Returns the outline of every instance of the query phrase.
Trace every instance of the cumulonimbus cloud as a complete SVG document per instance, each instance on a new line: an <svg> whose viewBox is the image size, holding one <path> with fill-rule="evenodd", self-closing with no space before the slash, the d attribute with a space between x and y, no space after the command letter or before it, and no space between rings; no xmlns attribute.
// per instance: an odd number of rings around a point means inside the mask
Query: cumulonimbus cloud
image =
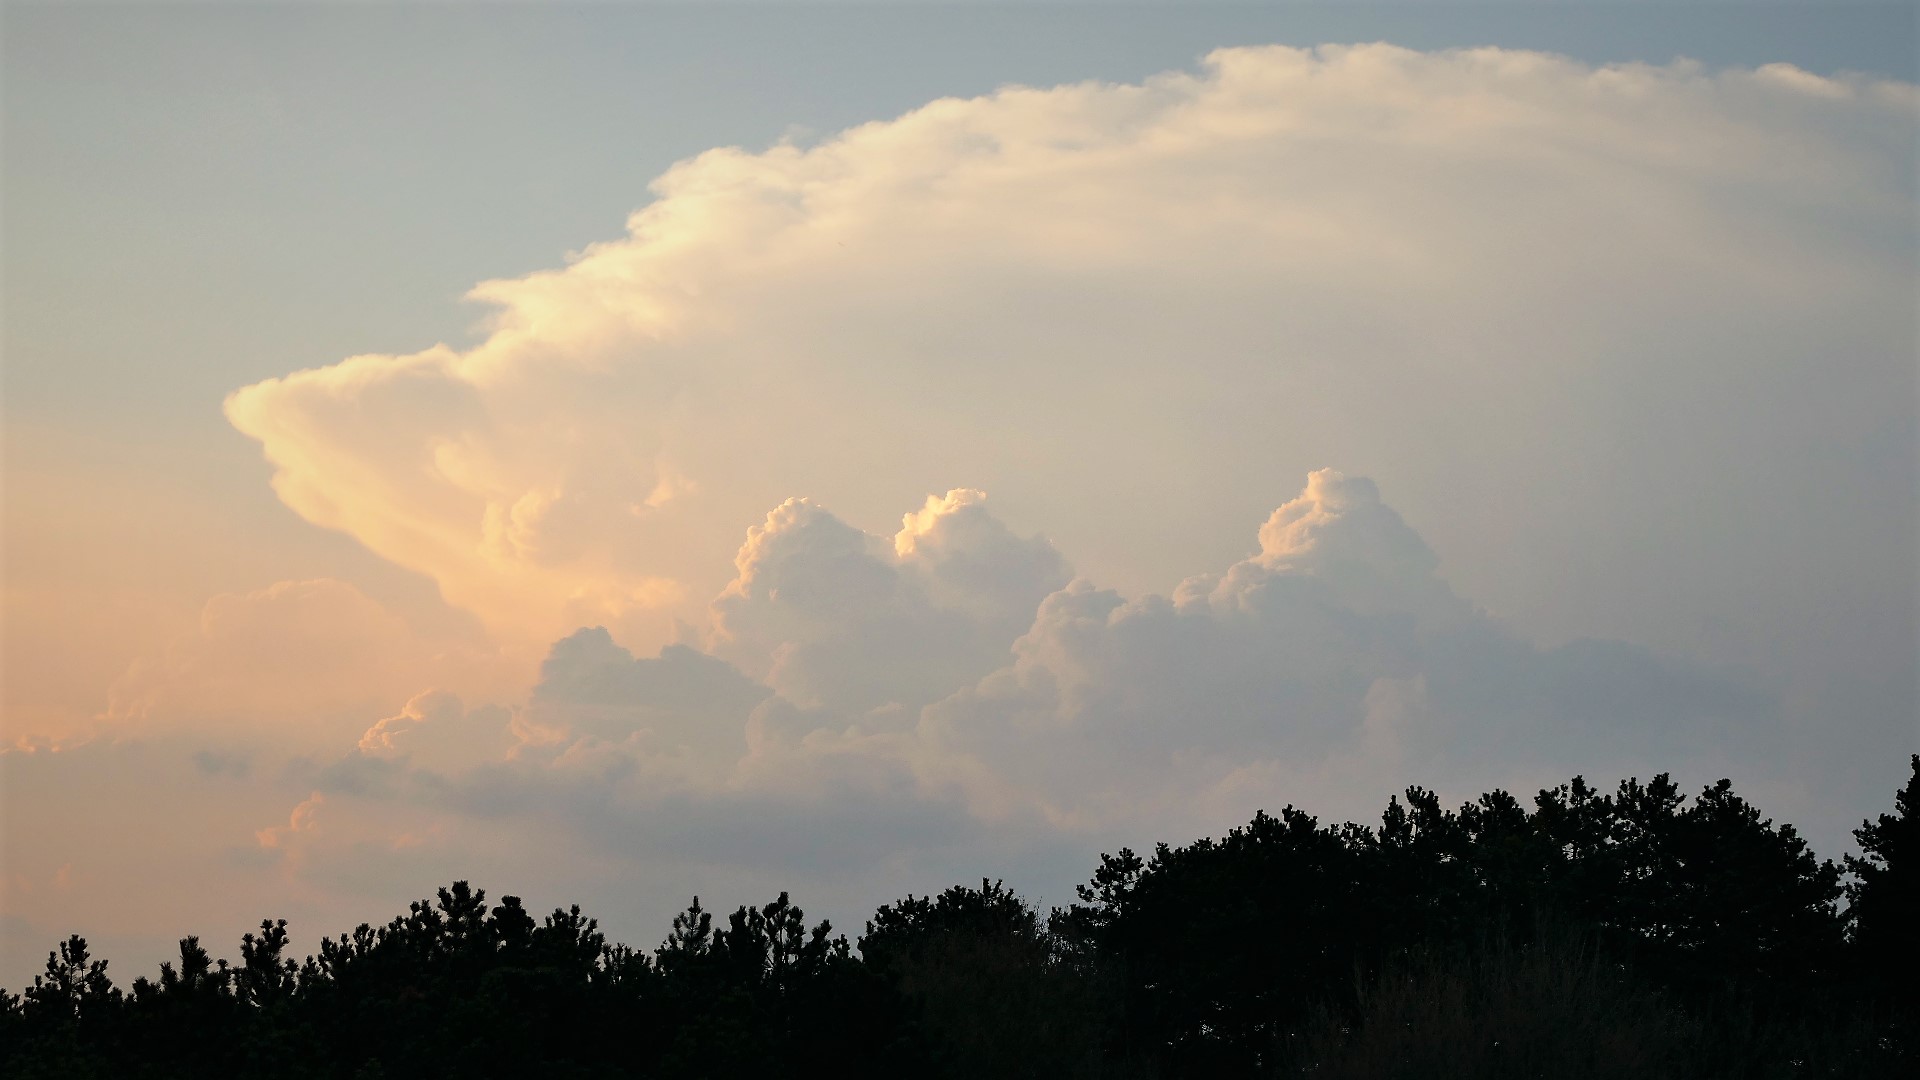
<svg viewBox="0 0 1920 1080"><path fill-rule="evenodd" d="M906 515L891 543L851 527L817 504L789 499L751 530L736 559L737 574L711 606L710 649L800 706L856 713L880 707L916 708L972 682L1003 662L1009 642L1026 628L1038 603L1072 576L1064 558L1042 537L1019 538L987 510L982 492L958 488Z"/></svg>
<svg viewBox="0 0 1920 1080"><path fill-rule="evenodd" d="M12 788L55 806L91 775L191 791L211 845L266 830L333 884L352 876L409 893L429 852L464 868L469 839L514 866L572 867L576 849L838 870L962 842L991 857L958 875L1001 871L1005 830L1072 838L1077 860L1108 830L1175 840L1284 800L1357 814L1402 782L1481 787L1658 769L1797 769L1784 811L1843 822L1884 795L1867 773L1915 716L1914 134L1920 103L1912 86L1769 67L1605 66L1495 49L1425 53L1375 46L1222 49L1191 72L945 100L808 145L717 149L670 169L621 235L551 270L475 288L493 315L475 344L359 356L236 390L226 416L261 447L288 507L421 574L508 645L552 648L531 694L494 693L492 653L430 643L344 582L291 583L215 600L196 632L122 681L108 715L128 730L184 732L161 770L133 738L72 754L0 752ZM149 880L173 849L140 822L98 824ZM69 856L52 843L21 856L47 879ZM286 767L287 743L330 762Z"/></svg>
<svg viewBox="0 0 1920 1080"><path fill-rule="evenodd" d="M1319 790L1559 780L1568 766L1598 773L1766 760L1768 739L1793 737L1812 785L1840 799L1861 755L1913 714L1914 372L1913 87L1774 67L1711 73L1694 64L1603 66L1502 49L1420 53L1382 46L1222 49L1192 72L946 100L809 145L714 150L670 169L620 238L590 247L561 268L476 288L494 314L477 344L355 358L236 391L226 414L262 446L289 507L422 574L504 640L556 644L541 686L511 710L512 755L480 766L441 769L400 749L441 722L400 713L335 772L338 799L402 797L483 821L536 818L621 852L674 849L706 828L754 858L750 822L886 818L834 857L843 861L1008 827L1168 835ZM874 526L941 490L895 533ZM994 514L957 483L994 492Z"/></svg>
<svg viewBox="0 0 1920 1080"><path fill-rule="evenodd" d="M563 268L480 285L472 295L495 310L478 344L357 358L245 387L227 400L228 418L263 447L288 506L421 573L504 636L546 642L580 625L607 624L622 640L664 643L729 577L722 552L743 521L799 491L870 523L922 492L976 482L1111 581L1161 589L1290 477L1329 459L1394 478L1463 583L1549 638L1596 631L1743 655L1750 638L1700 630L1698 610L1723 612L1723 626L1792 625L1811 602L1853 612L1860 640L1806 634L1805 649L1867 649L1912 629L1907 607L1873 599L1910 550L1914 527L1883 494L1912 484L1912 86L1820 77L1785 66L1711 73L1689 63L1593 67L1555 56L1490 49L1428 53L1373 46L1222 49L1194 71L943 101L806 146L714 150L670 169L621 238L589 247ZM1855 522L1847 558L1806 564L1820 524L1791 516L1754 530L1783 492L1818 485L1826 512ZM1690 586L1631 597L1603 570L1625 567Z"/></svg>
<svg viewBox="0 0 1920 1080"><path fill-rule="evenodd" d="M1557 770L1571 758L1664 768L1703 752L1755 756L1738 725L1767 717L1767 700L1724 679L1616 641L1537 649L1456 594L1437 576L1435 555L1367 479L1321 469L1258 529L1259 551L1220 572L1189 577L1172 595L1128 598L1067 575L1063 558L1042 540L1018 538L969 490L930 500L891 541L850 527L820 505L789 499L751 530L737 558L738 576L714 601L709 637L719 656L678 644L639 658L594 627L554 644L537 689L514 717L495 709L488 722L445 695L424 695L368 731L356 750L317 776L319 788L349 795L406 797L466 815L544 821L626 854L703 851L731 859L771 848L747 823L797 817L844 833L857 820L862 841L833 858L883 860L919 846L974 838L986 829L1105 831L1173 820L1195 802L1281 797L1277 784L1329 768L1390 783L1416 762L1427 778L1505 779ZM404 759L403 739L433 725L519 746L459 769ZM963 566L970 596L1003 602L937 605L938 577L950 563ZM952 647L961 660L936 664L922 658Z"/></svg>
<svg viewBox="0 0 1920 1080"><path fill-rule="evenodd" d="M337 895L388 896L418 890L420 873L551 872L639 881L668 866L692 876L650 886L664 905L716 868L832 896L854 913L896 896L903 865L933 881L1027 868L1032 886L1055 898L1100 846L1217 830L1260 807L1300 801L1331 814L1372 812L1383 792L1413 781L1456 793L1561 780L1569 772L1768 770L1773 701L1716 674L1617 640L1537 648L1457 594L1438 574L1435 554L1369 480L1322 469L1246 535L1253 553L1164 594L1125 595L1076 577L1052 545L1010 530L974 490L927 499L892 537L859 531L819 504L785 500L751 530L696 639L640 656L595 626L554 641L530 694L481 704L436 688L379 709L361 707L358 733L263 723L237 730L129 721L128 737L58 753L0 753L8 784L51 807L73 796L76 770L152 787L152 798L192 806L206 834L188 854L228 882L262 871ZM283 610L360 616L377 647L391 616L338 583L306 583L223 601L210 625L284 635ZM176 711L229 634L213 632L154 699ZM130 846L142 823L102 822L72 845L87 853ZM49 842L18 853L44 877L70 856ZM415 651L392 658L431 680L441 671ZM352 629L317 621L311 654ZM923 663L914 654L958 643L960 661ZM912 646L903 654L865 648L891 635ZM144 859L189 857L143 840Z"/></svg>

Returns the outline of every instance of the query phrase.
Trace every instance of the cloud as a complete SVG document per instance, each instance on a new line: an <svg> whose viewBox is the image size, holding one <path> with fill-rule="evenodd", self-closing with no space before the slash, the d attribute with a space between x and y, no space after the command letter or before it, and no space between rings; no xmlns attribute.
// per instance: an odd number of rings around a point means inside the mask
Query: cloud
<svg viewBox="0 0 1920 1080"><path fill-rule="evenodd" d="M229 777L242 780L246 779L252 766L249 756L243 753L227 752L215 750L196 751L192 756L193 763L200 772L209 777Z"/></svg>
<svg viewBox="0 0 1920 1080"><path fill-rule="evenodd" d="M683 645L665 646L657 658L639 658L616 644L603 628L583 629L553 645L521 721L524 737L533 744L571 744L583 739L622 745L661 765L671 762L681 775L712 780L724 774L747 750L745 731L749 714L773 692L726 663Z"/></svg>
<svg viewBox="0 0 1920 1080"><path fill-rule="evenodd" d="M1460 586L1546 640L1598 634L1693 650L1706 659L1801 671L1871 654L1881 674L1913 636L1907 574L1913 543L1913 458L1913 88L1770 68L1711 72L1689 63L1592 67L1556 56L1488 49L1427 53L1370 46L1221 49L1190 72L945 100L806 145L716 149L671 168L619 238L590 246L561 268L476 287L493 316L474 345L362 356L240 389L226 403L231 422L260 443L288 506L425 575L502 637L543 643L587 624L649 649L670 639L732 575L720 553L748 517L799 491L866 528L910 497L965 481L994 491L1009 521L1046 528L1091 577L1139 594L1231 555L1222 542L1283 483L1328 459L1393 480ZM1820 515L1780 514L1782 494L1818 488ZM827 702L845 688L791 684L794 694Z"/></svg>
<svg viewBox="0 0 1920 1080"><path fill-rule="evenodd" d="M317 831L316 817L326 797L320 792L314 792L293 808L286 825L265 828L256 832L256 840L262 848L280 849L288 847L296 837Z"/></svg>
<svg viewBox="0 0 1920 1080"><path fill-rule="evenodd" d="M663 646L656 657L637 657L602 627L583 628L553 644L523 705L474 707L443 691L425 692L363 732L352 752L297 767L289 778L312 783L322 795L449 813L480 822L539 824L603 852L759 867L869 867L904 853L972 841L980 830L957 795L927 787L916 770L918 709L1002 665L1045 594L1066 581L1065 561L1043 539L1018 537L991 514L980 491L958 490L927 499L890 540L855 530L818 505L789 499L751 529L737 559L738 577L715 600L704 633L716 656L683 644Z"/></svg>
<svg viewBox="0 0 1920 1080"><path fill-rule="evenodd" d="M495 705L468 710L458 695L442 690L431 690L413 696L398 714L380 719L361 736L356 747L363 754L377 758L404 759L436 771L461 769L501 757L511 746L510 730L512 715L508 709Z"/></svg>
<svg viewBox="0 0 1920 1080"><path fill-rule="evenodd" d="M914 887L1023 868L1034 891L1061 900L1093 851L1214 831L1261 808L1300 802L1328 815L1371 815L1386 791L1417 781L1463 797L1485 786L1557 783L1570 773L1780 771L1742 725L1767 726L1777 706L1760 693L1690 664L1615 640L1537 648L1454 592L1438 575L1435 555L1370 480L1321 469L1250 533L1258 550L1218 572L1190 577L1169 595L1126 596L1065 575L1065 560L1046 542L1017 536L970 490L927 500L892 538L859 531L816 504L789 499L748 532L734 581L713 601L710 625L690 631L765 673L680 643L640 657L595 626L553 642L532 691L504 702L472 703L448 690L419 691L312 755L293 757L283 742L250 753L204 742L100 741L70 751L0 754L10 792L72 799L76 774L175 804L181 780L194 778L185 811L209 825L192 856L227 878L263 875L322 904L419 891L422 869L469 878L490 867L512 878L535 864L598 888L675 869L691 884L717 873L826 894L857 914ZM100 873L99 852L124 848L155 825L98 820L72 853L41 843L20 860L41 875ZM127 874L175 849L146 840ZM322 588L307 598L364 615L351 599ZM685 893L654 883L648 897L681 905Z"/></svg>
<svg viewBox="0 0 1920 1080"><path fill-rule="evenodd" d="M1046 598L1007 666L925 711L920 730L928 745L922 760L951 771L983 814L1014 806L1038 807L1060 824L1081 825L1160 817L1224 784L1245 784L1249 766L1276 761L1290 782L1315 772L1374 777L1373 792L1412 782L1447 785L1512 783L1515 775L1624 765L1637 770L1667 769L1708 749L1757 765L1759 742L1739 735L1775 719L1774 703L1729 679L1622 642L1583 641L1543 651L1458 596L1435 574L1436 557L1367 479L1321 469L1259 529L1260 552L1220 573L1190 577L1172 594L1128 598L1081 581ZM1261 795L1291 801L1298 796L1271 789Z"/></svg>
<svg viewBox="0 0 1920 1080"><path fill-rule="evenodd" d="M858 713L884 707L913 709L966 685L1005 660L1009 643L1027 626L1039 601L1071 577L1065 561L1043 538L1019 538L988 512L982 492L958 488L906 515L891 543L859 531L807 500L789 499L751 530L736 559L737 576L711 605L710 648L799 706Z"/></svg>
<svg viewBox="0 0 1920 1080"><path fill-rule="evenodd" d="M1708 760L1764 767L1764 742L1742 733L1775 718L1773 701L1724 677L1620 641L1584 641L1542 650L1454 593L1438 575L1435 555L1367 479L1320 469L1257 530L1258 552L1219 573L1188 577L1173 594L1127 598L1079 578L1039 595L1066 565L1049 544L1013 535L971 490L929 500L889 543L802 499L782 502L741 546L736 580L714 601L708 635L719 657L677 644L642 659L594 627L555 642L524 707L472 711L447 694L424 695L362 736L357 750L314 774L319 790L359 799L397 800L478 821L533 823L604 853L758 867L868 869L908 855L996 842L1014 851L1076 835L1088 842L1141 830L1170 835L1320 790L1336 778L1371 801L1407 782L1453 787L1558 781L1564 772L1612 767L1644 773ZM410 735L440 723L468 749L515 744L467 767L435 768L401 751ZM970 602L938 603L942 588L963 584Z"/></svg>

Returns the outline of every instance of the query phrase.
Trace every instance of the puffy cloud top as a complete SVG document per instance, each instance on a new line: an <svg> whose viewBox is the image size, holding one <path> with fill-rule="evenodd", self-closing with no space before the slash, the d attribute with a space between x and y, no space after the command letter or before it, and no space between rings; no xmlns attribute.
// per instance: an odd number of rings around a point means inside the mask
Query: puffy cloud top
<svg viewBox="0 0 1920 1080"><path fill-rule="evenodd" d="M775 798L836 815L846 799L942 830L953 828L956 799L978 819L1004 824L1034 817L1077 829L1105 829L1201 807L1282 797L1275 785L1342 771L1389 789L1402 779L1482 785L1561 771L1564 758L1660 768L1702 753L1764 758L1764 729L1775 707L1763 694L1626 642L1593 640L1542 650L1454 594L1436 574L1434 555L1368 479L1320 469L1259 528L1259 552L1216 573L1190 577L1171 595L1126 596L1068 576L1062 558L1044 541L1012 534L971 489L928 499L888 543L804 499L788 499L747 532L733 581L711 605L710 655L679 644L639 659L600 628L583 629L553 644L532 697L511 725L526 743L511 769L476 772L454 786L473 807L495 807L509 795L637 822L665 797L691 822ZM458 702L429 695L367 733L361 753L384 757L438 712L464 724Z"/></svg>
<svg viewBox="0 0 1920 1080"><path fill-rule="evenodd" d="M1271 567L1327 573L1342 563L1357 564L1394 577L1423 576L1432 573L1437 561L1428 547L1393 510L1382 503L1375 483L1366 477L1349 478L1335 469L1321 469L1310 474L1303 494L1277 508L1259 530L1260 560Z"/></svg>
<svg viewBox="0 0 1920 1080"><path fill-rule="evenodd" d="M712 604L711 648L798 705L860 713L883 707L917 707L957 689L1005 661L1009 644L1031 620L1036 604L1070 577L1065 561L1043 538L1019 538L987 511L981 491L959 490L928 499L920 511L906 515L892 544L853 528L806 499L789 499L751 530L736 559L737 576Z"/></svg>
<svg viewBox="0 0 1920 1080"><path fill-rule="evenodd" d="M1543 651L1454 594L1437 575L1431 549L1380 496L1372 480L1320 469L1259 528L1260 552L1216 574L1189 577L1173 595L1130 598L1080 581L1045 598L1007 666L924 711L921 732L943 755L969 755L984 766L968 780L984 813L1031 801L1060 821L1108 820L1149 807L1163 813L1269 762L1285 776L1320 775L1333 760L1372 775L1395 775L1403 762L1417 760L1428 774L1510 784L1512 772L1571 753L1584 762L1624 758L1638 766L1707 747L1753 759L1772 708L1764 696L1627 643L1586 641Z"/></svg>

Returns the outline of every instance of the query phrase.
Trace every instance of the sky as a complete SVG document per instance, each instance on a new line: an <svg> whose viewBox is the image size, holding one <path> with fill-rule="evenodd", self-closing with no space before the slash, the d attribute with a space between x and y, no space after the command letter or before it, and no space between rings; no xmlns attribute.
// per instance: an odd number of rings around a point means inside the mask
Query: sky
<svg viewBox="0 0 1920 1080"><path fill-rule="evenodd" d="M1670 772L1694 787L1722 777L1836 858L1861 818L1885 809L1920 741L1920 468L1916 438L1916 19L1907 4L1127 5L6 5L0 9L0 389L4 395L0 986L18 989L66 933L85 933L124 983L195 932L227 947L261 917L288 917L299 945L394 913L452 879L598 913L614 937L649 947L693 894L722 909L782 892L853 934L876 904L986 876L1056 904L1112 849L1221 833L1264 807L1366 821L1408 783L1451 797Z"/></svg>

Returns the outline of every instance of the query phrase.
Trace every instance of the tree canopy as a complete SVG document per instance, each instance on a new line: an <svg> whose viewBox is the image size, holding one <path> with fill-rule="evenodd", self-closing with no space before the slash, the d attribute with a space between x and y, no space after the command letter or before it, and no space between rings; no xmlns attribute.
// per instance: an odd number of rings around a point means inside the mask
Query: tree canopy
<svg viewBox="0 0 1920 1080"><path fill-rule="evenodd" d="M79 935L58 944L30 988L0 995L0 1072L17 1077L253 1075L302 1076L924 1076L1737 1077L1894 1075L1915 1063L1920 755L1892 810L1856 830L1860 855L1820 861L1791 826L1774 824L1723 781L1688 799L1665 774L1600 792L1578 777L1525 801L1499 790L1452 810L1417 786L1390 801L1377 825L1325 824L1291 805L1212 839L1103 855L1073 904L1043 914L998 880L882 905L855 943L806 917L788 896L717 919L696 897L650 954L613 942L576 906L535 918L518 900L454 882L382 926L362 925L293 958L285 920L266 920L240 940L237 960L214 959L196 936L181 940L178 958L121 990Z"/></svg>

